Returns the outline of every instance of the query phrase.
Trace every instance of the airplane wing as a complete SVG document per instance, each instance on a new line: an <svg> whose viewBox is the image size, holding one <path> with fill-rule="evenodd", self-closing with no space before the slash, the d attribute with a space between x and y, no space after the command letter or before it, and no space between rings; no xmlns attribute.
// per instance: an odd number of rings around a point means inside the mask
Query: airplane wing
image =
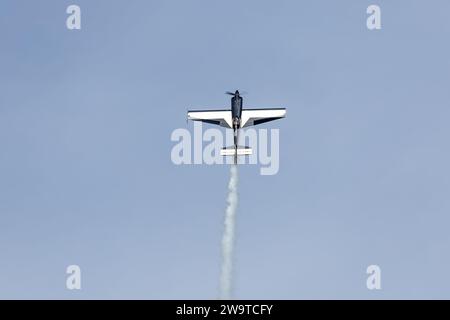
<svg viewBox="0 0 450 320"><path fill-rule="evenodd" d="M207 122L205 123L215 124L224 127L229 128L233 128L232 121L232 116L230 110L203 110L199 111L188 111L188 120Z"/></svg>
<svg viewBox="0 0 450 320"><path fill-rule="evenodd" d="M241 117L241 128L259 124L279 119L284 118L286 114L286 108L274 108L272 109L243 109Z"/></svg>

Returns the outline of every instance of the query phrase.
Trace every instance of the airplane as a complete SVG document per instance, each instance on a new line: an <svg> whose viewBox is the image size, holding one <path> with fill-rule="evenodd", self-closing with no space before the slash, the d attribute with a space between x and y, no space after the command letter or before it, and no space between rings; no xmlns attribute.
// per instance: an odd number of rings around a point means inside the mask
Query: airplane
<svg viewBox="0 0 450 320"><path fill-rule="evenodd" d="M223 148L220 153L223 156L234 156L234 164L237 164L237 157L243 155L252 155L252 149L248 147L242 147L238 146L238 135L239 129L279 119L286 117L286 108L255 109L243 109L243 98L237 89L234 93L227 91L226 94L231 95L231 109L227 110L193 110L187 112L188 120L201 121L206 123L218 125L227 128L233 129L234 133L234 146Z"/></svg>

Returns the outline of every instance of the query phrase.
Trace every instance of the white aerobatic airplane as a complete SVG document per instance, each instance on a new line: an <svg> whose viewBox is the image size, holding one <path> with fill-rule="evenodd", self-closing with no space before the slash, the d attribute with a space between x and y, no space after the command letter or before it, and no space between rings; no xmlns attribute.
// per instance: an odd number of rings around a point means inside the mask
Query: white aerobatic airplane
<svg viewBox="0 0 450 320"><path fill-rule="evenodd" d="M231 102L231 110L208 110L188 111L187 115L189 120L200 121L207 123L214 124L227 128L233 129L234 133L234 146L221 149L221 156L234 156L234 164L237 164L237 156L244 155L248 155L252 154L252 149L248 147L242 147L238 146L238 133L239 129L279 119L286 117L286 108L255 109L243 109L243 99L238 90L233 93L231 92L226 92L226 94L232 95Z"/></svg>

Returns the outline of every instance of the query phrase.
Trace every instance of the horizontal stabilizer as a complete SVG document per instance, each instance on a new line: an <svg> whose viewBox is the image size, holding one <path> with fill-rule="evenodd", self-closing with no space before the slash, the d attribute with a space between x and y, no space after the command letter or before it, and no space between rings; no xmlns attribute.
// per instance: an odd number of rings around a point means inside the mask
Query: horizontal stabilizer
<svg viewBox="0 0 450 320"><path fill-rule="evenodd" d="M220 155L225 156L235 156L236 154L236 150L238 156L247 155L252 155L252 149L248 147L243 147L239 146L237 149L234 147L221 148Z"/></svg>

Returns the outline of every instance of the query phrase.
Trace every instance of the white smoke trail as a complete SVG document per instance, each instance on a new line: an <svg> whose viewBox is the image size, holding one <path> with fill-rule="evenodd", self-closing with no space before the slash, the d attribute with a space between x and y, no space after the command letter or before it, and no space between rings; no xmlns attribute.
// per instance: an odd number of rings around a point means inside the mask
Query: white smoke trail
<svg viewBox="0 0 450 320"><path fill-rule="evenodd" d="M228 186L227 208L226 209L224 225L224 232L222 240L222 263L220 283L220 299L230 299L231 295L232 278L233 256L234 237L235 229L235 219L238 200L237 186L238 184L238 174L237 165L232 165L230 171L230 178Z"/></svg>

